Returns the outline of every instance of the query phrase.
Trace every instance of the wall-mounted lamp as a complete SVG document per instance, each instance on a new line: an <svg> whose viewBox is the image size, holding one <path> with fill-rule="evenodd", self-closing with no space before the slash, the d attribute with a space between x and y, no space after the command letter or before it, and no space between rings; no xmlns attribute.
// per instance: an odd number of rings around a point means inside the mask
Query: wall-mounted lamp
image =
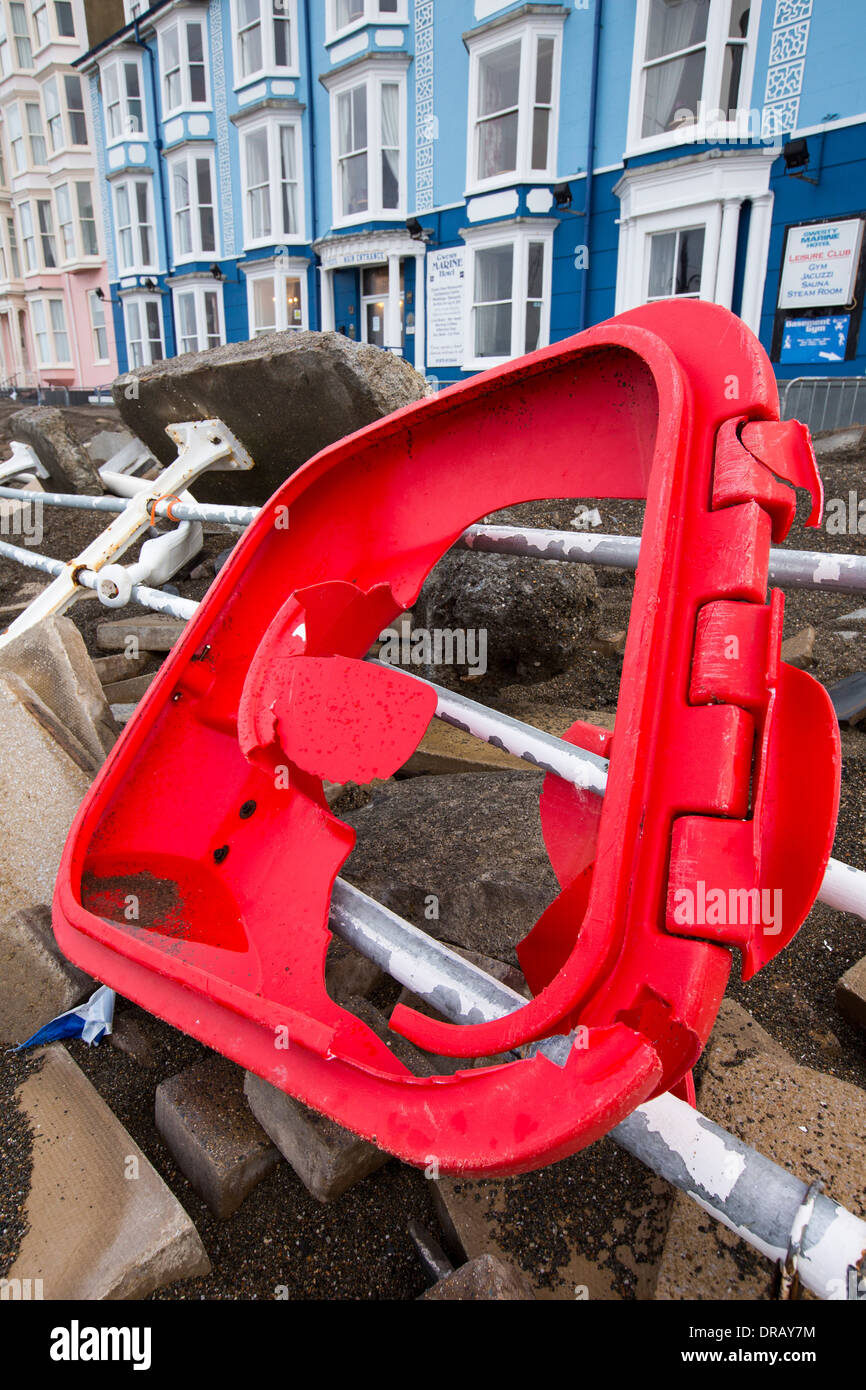
<svg viewBox="0 0 866 1390"><path fill-rule="evenodd" d="M103 303L118 304L121 302L117 299L113 299L110 295L107 295L102 287L97 287L94 291L95 296Z"/></svg>
<svg viewBox="0 0 866 1390"><path fill-rule="evenodd" d="M803 138L797 138L784 143L782 147L782 156L785 166L785 172L792 177L800 179L818 187L819 179L811 177L801 171L810 166L810 154L807 140Z"/></svg>
<svg viewBox="0 0 866 1390"><path fill-rule="evenodd" d="M154 292L158 289L157 282L152 277L148 277L143 282L143 288L150 292Z"/></svg>
<svg viewBox="0 0 866 1390"><path fill-rule="evenodd" d="M558 209L562 210L571 208L573 199L571 187L569 183L560 183L555 186L553 190L553 196L554 206Z"/></svg>
<svg viewBox="0 0 866 1390"><path fill-rule="evenodd" d="M226 282L228 278L216 262L209 267L209 272L215 281L222 282Z"/></svg>

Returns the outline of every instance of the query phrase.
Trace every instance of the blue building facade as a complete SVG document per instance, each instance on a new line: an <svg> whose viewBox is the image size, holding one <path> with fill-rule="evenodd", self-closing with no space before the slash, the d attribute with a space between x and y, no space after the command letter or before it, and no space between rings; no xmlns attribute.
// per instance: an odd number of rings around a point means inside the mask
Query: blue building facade
<svg viewBox="0 0 866 1390"><path fill-rule="evenodd" d="M277 329L326 328L399 353L443 385L656 298L679 295L709 299L732 308L758 333L780 376L862 374L866 368L866 339L861 331L866 207L866 40L856 0L517 0L164 0L149 7L125 0L126 25L79 62L91 89L120 369Z"/></svg>

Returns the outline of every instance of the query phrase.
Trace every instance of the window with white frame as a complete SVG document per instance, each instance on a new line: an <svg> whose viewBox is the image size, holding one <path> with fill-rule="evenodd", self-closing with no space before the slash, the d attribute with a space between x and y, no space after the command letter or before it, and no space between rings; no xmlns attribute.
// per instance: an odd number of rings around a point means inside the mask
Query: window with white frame
<svg viewBox="0 0 866 1390"><path fill-rule="evenodd" d="M93 359L96 364L109 361L108 334L104 299L94 291L89 291L88 300L92 333Z"/></svg>
<svg viewBox="0 0 866 1390"><path fill-rule="evenodd" d="M333 162L333 194L336 223L356 222L376 217L402 216L405 202L405 76L389 67L382 71L373 70L360 80L349 80L331 90L331 119Z"/></svg>
<svg viewBox="0 0 866 1390"><path fill-rule="evenodd" d="M31 273L39 269L33 213L32 206L28 200L20 204L18 210L21 229L21 236L24 259L25 273Z"/></svg>
<svg viewBox="0 0 866 1390"><path fill-rule="evenodd" d="M36 205L43 266L47 269L57 268L57 252L52 202L46 199L38 199Z"/></svg>
<svg viewBox="0 0 866 1390"><path fill-rule="evenodd" d="M70 261L76 259L76 245L75 228L69 184L64 182L56 188L55 193L61 251L64 261Z"/></svg>
<svg viewBox="0 0 866 1390"><path fill-rule="evenodd" d="M56 77L51 77L43 85L43 97L49 146L52 153L62 150L66 143L62 111Z"/></svg>
<svg viewBox="0 0 866 1390"><path fill-rule="evenodd" d="M69 143L74 146L86 146L88 142L87 122L85 113L83 91L80 77L75 74L66 74L63 79L69 131Z"/></svg>
<svg viewBox="0 0 866 1390"><path fill-rule="evenodd" d="M7 76L10 70L9 38L6 23L5 13L2 4L0 4L0 78Z"/></svg>
<svg viewBox="0 0 866 1390"><path fill-rule="evenodd" d="M47 0L36 0L32 13L35 35L35 46L37 51L46 46L50 41L50 24Z"/></svg>
<svg viewBox="0 0 866 1390"><path fill-rule="evenodd" d="M151 181L148 177L122 180L114 185L114 199L119 269L121 273L151 271L155 269L155 243L152 204Z"/></svg>
<svg viewBox="0 0 866 1390"><path fill-rule="evenodd" d="M147 365L165 358L160 300L156 297L138 295L124 298L124 318L129 364L132 368Z"/></svg>
<svg viewBox="0 0 866 1390"><path fill-rule="evenodd" d="M29 102L25 104L25 117L27 125L28 139L32 166L45 166L47 155L45 138L42 120L41 109L38 103Z"/></svg>
<svg viewBox="0 0 866 1390"><path fill-rule="evenodd" d="M725 124L736 125L740 109L748 103L759 0L640 0L637 21L628 144L632 147L648 142L663 146L708 125L723 137Z"/></svg>
<svg viewBox="0 0 866 1390"><path fill-rule="evenodd" d="M32 47L27 15L27 7L18 0L11 0L10 9L17 67L28 69L33 67Z"/></svg>
<svg viewBox="0 0 866 1390"><path fill-rule="evenodd" d="M235 27L235 80L238 85L264 73L284 74L297 71L297 0L233 0Z"/></svg>
<svg viewBox="0 0 866 1390"><path fill-rule="evenodd" d="M52 297L29 300L38 363L42 366L71 366L70 347L66 320L65 305L61 298Z"/></svg>
<svg viewBox="0 0 866 1390"><path fill-rule="evenodd" d="M16 102L12 102L7 107L5 113L6 126L12 165L14 173L22 173L26 167L26 157L20 108Z"/></svg>
<svg viewBox="0 0 866 1390"><path fill-rule="evenodd" d="M7 232L10 255L12 275L16 279L20 278L21 273L21 269L15 221L14 216L10 215L6 220Z"/></svg>
<svg viewBox="0 0 866 1390"><path fill-rule="evenodd" d="M407 0L327 0L327 42L340 36L346 32L365 24L408 23L408 7Z"/></svg>
<svg viewBox="0 0 866 1390"><path fill-rule="evenodd" d="M216 232L215 228L213 158L211 153L185 150L172 158L169 164L173 228L174 260L178 261L216 253Z"/></svg>
<svg viewBox="0 0 866 1390"><path fill-rule="evenodd" d="M248 247L302 239L304 224L300 129L299 120L272 119L246 127L241 130L241 149L244 198L244 242Z"/></svg>
<svg viewBox="0 0 866 1390"><path fill-rule="evenodd" d="M75 31L73 7L71 0L54 0L53 7L57 32L59 38L75 38Z"/></svg>
<svg viewBox="0 0 866 1390"><path fill-rule="evenodd" d="M205 22L198 19L180 19L159 31L160 63L162 79L163 114L167 116L177 111L206 106L208 101L205 54Z"/></svg>
<svg viewBox="0 0 866 1390"><path fill-rule="evenodd" d="M173 291L174 306L178 340L178 351L182 353L202 351L219 346L224 342L222 306L222 291L211 282L202 284L178 286Z"/></svg>
<svg viewBox="0 0 866 1390"><path fill-rule="evenodd" d="M561 23L532 19L470 40L469 134L467 164L467 186L482 187L515 179L530 180L552 177L555 170L560 77Z"/></svg>
<svg viewBox="0 0 866 1390"><path fill-rule="evenodd" d="M132 136L145 136L141 67L138 58L123 57L105 64L101 71L103 99L105 110L108 141L112 142Z"/></svg>
<svg viewBox="0 0 866 1390"><path fill-rule="evenodd" d="M247 277L249 325L251 339L269 332L302 329L308 327L305 266L295 265L287 258L286 265Z"/></svg>
<svg viewBox="0 0 866 1390"><path fill-rule="evenodd" d="M75 184L77 210L82 252L86 256L99 256L99 247L92 184L87 180L77 180Z"/></svg>
<svg viewBox="0 0 866 1390"><path fill-rule="evenodd" d="M467 362L463 365L474 368L490 366L547 345L549 336L553 226L535 224L529 227L490 228L477 235L466 235L469 257L468 286Z"/></svg>
<svg viewBox="0 0 866 1390"><path fill-rule="evenodd" d="M673 297L700 298L705 237L705 227L699 226L654 233L649 236L650 252L646 301Z"/></svg>

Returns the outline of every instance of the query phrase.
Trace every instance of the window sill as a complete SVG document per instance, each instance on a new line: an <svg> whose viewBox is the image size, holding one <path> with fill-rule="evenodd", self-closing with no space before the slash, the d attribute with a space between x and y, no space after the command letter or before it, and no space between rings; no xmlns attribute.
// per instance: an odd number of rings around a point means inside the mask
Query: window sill
<svg viewBox="0 0 866 1390"><path fill-rule="evenodd" d="M548 185L556 181L556 174L535 170L529 173L518 170L498 175L491 179L469 185L464 192L464 199L481 196L487 193L513 189L523 185Z"/></svg>
<svg viewBox="0 0 866 1390"><path fill-rule="evenodd" d="M337 230L345 228L360 227L367 223L385 221L405 224L406 216L405 211L389 209L384 211L373 208L363 213L344 218L334 220L332 224L333 230Z"/></svg>
<svg viewBox="0 0 866 1390"><path fill-rule="evenodd" d="M242 249L244 253L250 251L256 251L266 249L273 249L276 256L276 248L287 245L301 246L307 244L302 234L298 233L290 236L284 236L278 239L272 237L256 240L244 240Z"/></svg>
<svg viewBox="0 0 866 1390"><path fill-rule="evenodd" d="M506 364L515 359L509 356L479 359L472 359L462 362L460 370L477 372L486 370Z"/></svg>
<svg viewBox="0 0 866 1390"><path fill-rule="evenodd" d="M208 114L213 114L213 106L212 102L196 103L190 102L163 112L161 119L163 125L183 115Z"/></svg>
<svg viewBox="0 0 866 1390"><path fill-rule="evenodd" d="M284 80L299 81L301 74L299 68L286 69L264 69L235 81L233 90L238 93L253 85L265 80Z"/></svg>

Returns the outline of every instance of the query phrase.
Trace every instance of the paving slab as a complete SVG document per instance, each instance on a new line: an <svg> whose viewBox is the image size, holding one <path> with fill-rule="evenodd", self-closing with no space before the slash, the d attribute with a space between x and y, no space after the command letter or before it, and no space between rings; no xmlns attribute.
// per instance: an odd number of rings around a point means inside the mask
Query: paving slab
<svg viewBox="0 0 866 1390"><path fill-rule="evenodd" d="M185 630L186 624L184 620L161 614L140 616L131 613L126 617L99 624L96 637L97 645L104 651L130 651L134 656L142 652L166 652L172 648Z"/></svg>
<svg viewBox="0 0 866 1390"><path fill-rule="evenodd" d="M13 674L0 672L0 795L0 918L36 903L51 903L61 855L74 815L92 780L92 758L29 688Z"/></svg>
<svg viewBox="0 0 866 1390"><path fill-rule="evenodd" d="M96 988L95 982L63 957L52 932L50 908L45 905L36 905L16 911L0 922L0 1044L17 1045L28 1039L42 1026L58 1015L72 1009Z"/></svg>
<svg viewBox="0 0 866 1390"><path fill-rule="evenodd" d="M388 1163L390 1156L324 1116L310 1109L261 1078L247 1071L244 1086L246 1098L254 1116L311 1194L322 1202L334 1201L355 1184Z"/></svg>
<svg viewBox="0 0 866 1390"><path fill-rule="evenodd" d="M34 1132L33 1171L25 1210L29 1225L8 1278L41 1279L46 1300L134 1300L178 1280L207 1274L211 1266L194 1224L144 1155L63 1047L55 1044L44 1050L41 1069L26 1078L18 1092L19 1102Z"/></svg>
<svg viewBox="0 0 866 1390"><path fill-rule="evenodd" d="M80 745L91 754L93 771L97 770L116 741L119 730L111 715L108 702L79 630L69 617L56 616L47 618L13 639L0 649L0 671L9 671L20 677L69 730Z"/></svg>
<svg viewBox="0 0 866 1390"><path fill-rule="evenodd" d="M244 1071L223 1057L215 1056L162 1082L156 1090L155 1123L178 1166L214 1214L223 1220L235 1212L249 1192L280 1162L280 1154L254 1117L244 1097Z"/></svg>
<svg viewBox="0 0 866 1390"><path fill-rule="evenodd" d="M8 426L12 438L29 444L49 474L50 485L54 490L71 493L101 494L104 490L94 463L72 433L61 410L56 407L35 405L18 411L9 417Z"/></svg>

